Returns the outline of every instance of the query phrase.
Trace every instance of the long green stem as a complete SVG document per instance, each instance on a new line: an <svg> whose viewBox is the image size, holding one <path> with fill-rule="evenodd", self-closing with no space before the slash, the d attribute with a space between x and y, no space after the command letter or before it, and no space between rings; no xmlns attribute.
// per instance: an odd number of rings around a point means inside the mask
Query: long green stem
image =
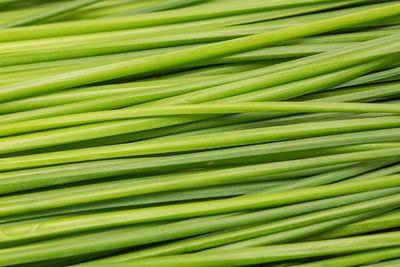
<svg viewBox="0 0 400 267"><path fill-rule="evenodd" d="M41 38L103 31L111 31L121 29L146 27L150 26L177 23L232 15L243 14L283 7L294 7L310 3L317 3L314 1L307 0L295 1L291 0L287 2L283 3L279 1L266 1L252 0L251 3L244 4L237 2L227 7L224 3L213 3L199 7L188 8L179 10L160 12L155 16L152 14L145 14L111 18L87 20L72 22L58 23L47 25L41 25L33 27L27 27L20 29L14 29L2 30L1 36L8 36L2 38L1 41ZM316 2L322 3L327 2L326 0L320 0ZM54 31L55 28L59 31Z"/></svg>
<svg viewBox="0 0 400 267"><path fill-rule="evenodd" d="M286 260L308 258L363 251L372 249L387 248L399 246L400 242L399 232L392 232L390 233L378 234L366 236L322 241L295 243L283 245L278 245L254 248L249 248L231 251L225 251L201 253L196 253L174 256L157 257L146 259L141 259L125 262L127 263L114 263L113 266L119 267L136 265L142 267L162 265L168 267L182 267L197 266L201 267L212 266L217 267L242 266Z"/></svg>
<svg viewBox="0 0 400 267"><path fill-rule="evenodd" d="M399 264L400 264L400 259L396 259L396 260L381 262L383 263L379 263L367 265L367 267L390 267L395 266Z"/></svg>
<svg viewBox="0 0 400 267"><path fill-rule="evenodd" d="M397 265L400 246L399 218L400 198L400 63L400 28L398 19L400 4L395 0L374 1L368 0L206 0L124 0L24 1L0 0L0 205L0 266L32 266L43 267L66 266L199 266L210 267L264 265L272 267L307 266L312 267L388 266Z"/></svg>
<svg viewBox="0 0 400 267"><path fill-rule="evenodd" d="M373 172L376 177L385 175L376 174L373 170L395 163L399 160L397 159L387 159L385 160L377 160L366 162L359 163L349 167L319 174L302 179L303 180L294 181L291 183L285 184L278 187L271 187L260 191L263 192L275 192L279 191L290 190L298 188L328 184L351 178L350 181L358 180L357 178L364 173L369 173Z"/></svg>
<svg viewBox="0 0 400 267"><path fill-rule="evenodd" d="M172 118L151 119L145 120L111 122L107 124L103 123L97 125L91 125L90 128L86 127L84 135L78 131L83 127L72 128L64 130L65 138L61 139L57 136L57 142L68 142L101 137L135 131L151 129L173 124L177 124L198 119L193 117L189 118L172 117ZM336 79L343 79L343 76L347 77L356 74L351 71L346 70L346 73L335 73L333 78L329 76L315 79L300 81L300 84L294 83L274 88L276 90L267 90L266 93L260 93L250 94L247 98L243 95L243 99L252 101L255 99L265 99L284 98L292 95L297 95L316 88L337 82ZM233 92L231 84L227 84L227 86L223 85L213 90L207 90L196 93L187 95L183 95L171 100L167 98L165 103L180 103L183 101L195 102L208 100L225 95L227 91ZM118 95L114 97L105 97L108 99L103 99L89 100L91 106L98 108L105 105L120 105L127 101L143 101L154 96L160 97L160 92L147 94L146 92L142 95L134 94L132 99L126 97L126 95ZM274 76L261 77L261 85L258 78L239 83L236 87L239 91L254 89L254 85L258 87L265 86L264 81L271 82L270 78L277 77L280 81L283 76L271 74ZM48 116L49 110L45 109L31 112L23 112L19 114L7 116L3 116L2 122L11 122L17 120L26 119L33 115L34 117L41 116ZM185 86L182 88L165 88L166 95L171 94L171 90L174 94L181 89L185 90L189 89ZM87 105L81 106L80 102L69 105L74 109L78 110L83 108L87 110ZM64 112L70 106L61 106L60 108L56 107L55 112ZM363 64L360 69L357 67L356 73L365 70ZM52 142L51 138L47 135L46 142ZM105 131L99 130L100 127L110 129ZM375 68L375 63L373 62L372 67ZM205 86L201 82L199 86ZM23 143L28 144L27 139ZM366 66L368 70L371 66ZM110 131L111 126L114 131ZM35 142L36 145L40 144Z"/></svg>
<svg viewBox="0 0 400 267"><path fill-rule="evenodd" d="M302 123L295 125L268 127L248 130L234 131L227 137L225 133L207 134L187 137L183 140L179 136L162 140L150 140L133 143L72 150L46 153L16 157L4 158L0 159L0 169L3 170L32 166L39 166L82 161L121 157L147 155L210 149L252 144L320 136L335 134L369 130L393 128L400 126L400 118L396 116L375 118L352 119L337 121ZM29 134L31 138L23 138L23 144L18 136L14 137L3 138L0 150L3 153L7 153L41 147L52 142L50 133L46 131L46 134L38 133ZM79 126L83 130L78 130L79 128L75 127L76 134L85 134L85 129L89 128L92 132L93 126ZM59 130L53 130L53 135L59 137L64 132L64 128ZM99 130L105 130L100 127L96 128Z"/></svg>
<svg viewBox="0 0 400 267"><path fill-rule="evenodd" d="M229 231L219 232L198 237L169 243L155 247L115 256L92 262L95 263L106 263L123 262L135 259L152 257L164 255L174 255L203 250L206 254L210 251L233 250L264 245L269 245L281 242L287 238L298 237L302 235L307 236L310 232L317 231L321 225L317 225L322 222L322 228L332 226L330 225L339 223L334 219L340 219L339 224L359 220L363 217L366 218L374 214L374 212L367 214L364 212L375 210L375 216L380 204L373 200L307 214L267 223L245 227ZM358 215L357 218L346 218L349 214ZM386 208L394 207L399 204L389 204ZM381 199L394 199L393 195Z"/></svg>
<svg viewBox="0 0 400 267"><path fill-rule="evenodd" d="M118 229L108 229L95 233L83 233L77 236L69 236L51 240L47 240L39 243L28 244L18 247L1 250L2 258L10 264L14 264L26 262L34 262L46 259L57 259L61 254L67 256L90 254L95 252L106 251L147 244L187 237L225 229L229 227L236 227L246 225L273 221L310 212L322 210L360 202L393 194L393 190L386 189L331 198L264 210L240 214L231 214L190 219L181 221L145 227L138 225L116 228ZM112 257L103 261L114 261ZM121 255L121 259L125 259L125 255Z"/></svg>
<svg viewBox="0 0 400 267"><path fill-rule="evenodd" d="M366 181L322 186L254 196L246 196L221 200L208 201L186 204L170 205L132 210L100 213L72 217L59 219L50 219L40 222L39 227L37 223L23 223L7 227L7 225L0 226L0 230L4 241L10 242L13 240L21 239L37 238L47 236L65 234L82 231L129 224L150 222L162 220L181 219L207 215L219 214L285 205L337 196L388 188L395 188L400 186L400 182L399 175L382 177ZM1 212L2 216L23 213L24 209L14 210L10 209L9 202Z"/></svg>
<svg viewBox="0 0 400 267"><path fill-rule="evenodd" d="M397 134L397 130L368 131L363 134L347 134L335 136L323 137L318 137L313 139L297 141L289 141L285 144L281 143L251 146L221 150L205 152L198 152L189 154L159 157L153 157L145 159L120 159L63 165L10 172L4 172L0 174L1 193L7 193L14 192L14 190L25 190L76 182L96 179L134 173L141 174L156 172L165 173L173 170L178 171L193 168L198 168L208 166L223 166L227 164L242 164L245 162L252 162L251 159L259 159L266 160L281 151L287 151L292 153L300 150L317 148L328 148L340 144L344 145L383 141L398 140L395 136L390 136L394 133ZM289 179L291 175L285 175L281 178L277 173L272 178L276 180L283 179ZM301 172L297 175L311 175L316 172L305 170L305 174ZM265 175L263 180L270 180Z"/></svg>
<svg viewBox="0 0 400 267"><path fill-rule="evenodd" d="M315 239L326 239L358 235L365 233L373 232L386 229L395 228L400 226L400 211L394 211L394 212L382 215L375 218L369 219L358 223L352 224L334 229L333 231L329 231L325 233L317 235L311 239L317 240Z"/></svg>
<svg viewBox="0 0 400 267"><path fill-rule="evenodd" d="M65 4L63 4L53 9L48 10L47 12L43 12L24 18L6 24L0 25L0 28L5 28L18 27L32 24L46 20L61 15L95 3L99 2L101 0L76 0L71 3Z"/></svg>
<svg viewBox="0 0 400 267"><path fill-rule="evenodd" d="M14 124L0 125L0 136L4 136L29 132L91 123L113 120L118 120L134 118L163 116L182 115L215 114L243 113L248 112L311 112L351 112L355 113L359 112L372 113L400 113L400 105L394 104L372 104L350 103L343 103L325 102L321 103L315 102L268 102L264 103L252 102L250 103L222 104L207 104L185 105L173 106L154 108L131 108L128 110L120 110L89 113L82 113L75 115L62 116L39 120L33 120Z"/></svg>
<svg viewBox="0 0 400 267"><path fill-rule="evenodd" d="M371 21L377 20L394 16L400 13L400 4L395 4L383 7L343 16L323 20L311 23L270 32L213 44L187 49L170 54L157 55L140 59L127 60L119 63L111 64L87 69L83 71L67 73L60 75L56 75L48 79L43 80L29 81L29 83L21 83L0 90L0 97L2 102L25 97L91 83L142 73L154 70L159 70L189 63L246 51L263 47L299 38L356 25ZM85 28L81 23L78 28Z"/></svg>
<svg viewBox="0 0 400 267"><path fill-rule="evenodd" d="M290 161L285 161L240 167L226 168L218 170L213 170L188 173L169 174L165 175L138 179L108 182L104 183L52 190L45 192L30 193L16 196L3 197L0 201L0 205L4 205L4 212L14 212L21 213L29 210L32 211L48 209L106 200L138 195L182 189L210 185L222 184L235 181L245 181L246 179L279 173L283 171L294 171L303 168L330 166L334 164L340 164L369 159L373 155L375 159L383 157L393 156L393 152L397 153L398 149L387 149L362 152L358 152L328 156L318 157L315 164L316 158L301 159ZM30 201L35 205L25 204ZM11 190L6 187L5 190Z"/></svg>
<svg viewBox="0 0 400 267"><path fill-rule="evenodd" d="M147 104L178 104L187 103L184 99L190 99L190 102L196 103L208 100L213 100L233 94L238 94L267 87L273 80L272 84L289 82L286 78L282 81L282 76L272 73L272 75L265 75L269 73L288 68L289 66L296 65L301 61L286 65L284 64L277 67L273 66L236 75L230 75L201 80L196 82L173 87L161 88L157 91L139 90L129 93L97 98L64 105L6 115L0 116L0 123L9 123L33 119L80 112L124 107L145 102L150 102ZM337 84L377 68L382 64L388 62L384 61L370 62L345 70L327 74L319 77L302 80L271 88L272 90L261 90L236 98L221 99L221 101L233 102L244 101L277 100L284 99L318 90ZM311 68L307 66L306 70L298 69L290 69L287 73L288 77L293 77L305 71L306 75ZM177 122L174 124L187 122L188 118L182 118L180 121L177 117ZM241 78L250 78L251 78L243 82L234 83ZM2 106L8 107L12 102L10 103L3 103ZM154 100L167 97L159 102ZM193 118L189 121L195 121L200 119ZM136 128L138 128L137 123L133 122ZM252 78L264 74L264 76ZM203 89L211 86L213 86L209 89ZM131 124L131 121L125 124ZM278 78L277 82L273 81ZM174 98L175 95L180 95ZM161 125L164 125L161 120Z"/></svg>
<svg viewBox="0 0 400 267"><path fill-rule="evenodd" d="M393 247L395 248L390 248L370 251L358 253L326 260L315 262L302 264L298 265L294 265L293 267L323 267L327 266L344 267L358 266L361 264L369 263L370 262L386 260L390 259L397 258L400 253L400 247ZM375 264L371 265L367 265L371 267L376 265ZM381 266L381 264L377 264L376 267ZM396 262L394 265L387 265L390 266L395 266ZM386 265L383 263L382 267Z"/></svg>
<svg viewBox="0 0 400 267"><path fill-rule="evenodd" d="M216 199L224 197L230 197L243 195L271 187L277 187L288 182L284 181L268 181L266 182L256 182L248 184L227 184L219 186L200 187L200 188L167 192L163 193L149 194L111 200L104 202L97 202L70 207L61 208L56 210L51 210L10 217L0 221L1 223L31 219L49 216L77 214L77 213L82 212L89 213L87 212L109 210L117 208L137 208L152 205L156 205L176 203L181 203L198 200L209 199Z"/></svg>
<svg viewBox="0 0 400 267"><path fill-rule="evenodd" d="M123 136L109 137L103 140L107 140L107 144L112 144L114 139L118 142L130 142L167 135L173 135L175 134L183 136L215 132L221 132L242 129L256 128L271 125L275 125L275 121L281 124L297 123L309 118L318 118L324 120L330 120L336 114L318 115L300 115L275 119L271 119L271 117L281 117L290 114L277 113L272 116L263 116L252 114L252 116L228 115L221 117L194 122L187 124L174 126L161 129L148 130L140 133L134 133ZM399 94L394 83L383 84L368 86L362 86L353 91L350 89L345 90L347 93L331 96L332 95L321 95L322 97L313 98L311 101L337 101L342 102L367 101L375 101L385 97L392 97ZM96 145L102 144L102 139L96 139ZM257 121L253 123L247 121Z"/></svg>
<svg viewBox="0 0 400 267"><path fill-rule="evenodd" d="M99 40L105 41L128 37L133 38L140 38L144 37L172 35L181 32L187 33L210 30L211 31L216 30L220 27L226 27L255 22L267 20L273 20L279 18L304 14L305 13L319 11L326 9L338 7L344 5L340 3L325 3L321 5L316 5L258 12L254 13L205 20L175 24L164 25L135 29L128 28L123 30L101 32L68 36L58 36L54 38L43 38L42 33L36 32L26 32L20 36L16 35L12 36L1 36L1 40L6 42L1 43L0 47L5 49L10 48L15 49L38 45L41 46L63 44L95 42ZM21 38L24 39L33 39L31 40L17 41ZM55 31L49 35L57 34ZM12 40L18 40L15 42Z"/></svg>

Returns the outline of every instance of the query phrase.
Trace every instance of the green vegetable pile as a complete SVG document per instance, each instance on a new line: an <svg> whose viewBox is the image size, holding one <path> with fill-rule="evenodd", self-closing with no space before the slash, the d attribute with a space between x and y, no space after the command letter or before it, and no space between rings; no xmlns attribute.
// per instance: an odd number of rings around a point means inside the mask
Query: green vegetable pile
<svg viewBox="0 0 400 267"><path fill-rule="evenodd" d="M0 0L0 266L47 267L77 266L82 267L220 267L243 266L289 267L400 267L400 0L394 0L113 0Z"/></svg>

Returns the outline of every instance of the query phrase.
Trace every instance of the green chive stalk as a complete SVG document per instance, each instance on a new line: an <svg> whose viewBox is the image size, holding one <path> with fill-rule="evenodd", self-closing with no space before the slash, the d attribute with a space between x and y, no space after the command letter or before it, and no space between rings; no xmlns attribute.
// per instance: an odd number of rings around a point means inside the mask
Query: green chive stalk
<svg viewBox="0 0 400 267"><path fill-rule="evenodd" d="M38 243L28 244L15 248L6 249L0 252L4 252L4 257L8 254L6 261L10 263L34 262L46 259L55 259L59 257L62 250L64 255L78 255L89 254L101 251L106 251L120 249L126 247L138 246L155 242L173 240L177 238L189 237L210 232L226 229L226 227L235 227L277 220L310 212L317 211L364 201L390 195L395 192L391 189L386 189L331 198L286 206L241 214L233 214L213 216L209 216L152 226L135 225L113 229L107 229L97 233L86 233L76 236L63 237ZM115 262L114 258L112 257L103 260L106 262ZM119 258L129 258L122 254ZM154 251L159 250L155 246ZM45 218L38 221L47 220ZM95 241L96 246L92 245Z"/></svg>
<svg viewBox="0 0 400 267"><path fill-rule="evenodd" d="M130 266L134 265L146 267L159 265L180 267L197 265L198 266L214 266L218 267L231 266L245 266L251 264L259 264L286 260L310 258L314 257L335 255L343 253L347 253L364 251L372 249L388 248L398 246L399 243L398 238L399 232L389 232L391 233L378 234L366 236L330 240L287 244L243 249L231 251L224 251L201 253L191 253L184 255L157 257L146 259L141 259L130 261L123 263L114 263L113 265L117 267L122 266Z"/></svg>
<svg viewBox="0 0 400 267"><path fill-rule="evenodd" d="M5 89L1 88L0 93L0 97L2 102L34 95L101 81L137 74L157 69L169 68L175 66L246 51L271 45L299 38L356 25L397 15L400 11L400 5L394 4L389 6L368 10L366 11L324 20L316 22L260 34L198 47L199 48L186 49L175 53L149 57L142 59L127 60L123 62L86 69L86 72L72 72L67 74L57 75L49 79L37 81L29 81L29 84L21 83ZM59 24L56 32L62 32ZM80 22L79 28L85 28ZM206 14L210 14L208 9ZM69 30L72 25L68 25Z"/></svg>

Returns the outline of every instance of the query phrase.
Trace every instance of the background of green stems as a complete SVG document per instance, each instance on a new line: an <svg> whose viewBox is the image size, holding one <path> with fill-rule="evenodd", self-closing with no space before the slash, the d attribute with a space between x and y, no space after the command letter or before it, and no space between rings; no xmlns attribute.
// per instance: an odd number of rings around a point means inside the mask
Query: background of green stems
<svg viewBox="0 0 400 267"><path fill-rule="evenodd" d="M0 266L35 267L94 266L133 267L235 267L395 267L400 265L400 0L247 0L76 0L44 1L0 0Z"/></svg>

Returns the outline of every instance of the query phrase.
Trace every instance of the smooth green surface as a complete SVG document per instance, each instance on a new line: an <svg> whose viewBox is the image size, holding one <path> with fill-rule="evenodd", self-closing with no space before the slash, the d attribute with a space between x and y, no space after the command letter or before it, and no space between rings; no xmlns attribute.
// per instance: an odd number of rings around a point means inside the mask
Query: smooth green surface
<svg viewBox="0 0 400 267"><path fill-rule="evenodd" d="M389 189L355 194L313 201L247 213L231 214L190 219L156 226L150 226L146 228L134 225L112 230L106 230L96 233L87 233L76 236L63 237L58 239L50 240L34 244L29 244L14 248L4 250L4 257L7 255L8 262L20 263L25 261L34 262L42 259L53 258L58 258L62 252L65 255L78 255L87 254L95 252L121 248L128 246L138 246L155 242L173 240L177 238L189 237L214 231L219 231L229 227L239 227L245 225L278 220L294 216L336 207L338 207L382 197L393 194L395 190ZM103 262L111 262L130 258L130 253L119 256L107 258ZM153 250L157 256L157 251L164 251L162 245L160 248L154 246ZM138 253L146 253L146 249Z"/></svg>
<svg viewBox="0 0 400 267"><path fill-rule="evenodd" d="M232 251L197 253L174 256L156 257L148 259L140 259L131 261L124 263L113 263L113 266L156 266L158 265L175 267L186 266L212 266L216 267L231 266L245 266L251 264L257 264L280 261L282 260L299 259L312 257L334 255L349 252L357 252L370 249L385 248L395 247L399 245L399 232L392 232L367 236L342 239L336 239L324 241L319 241L270 246L254 248L249 248Z"/></svg>
<svg viewBox="0 0 400 267"><path fill-rule="evenodd" d="M160 56L157 55L140 59L135 59L93 68L89 68L84 71L66 73L61 75L57 75L48 79L32 80L28 82L23 82L7 88L0 88L0 96L1 102L59 90L81 85L137 74L157 69L158 70L189 63L246 51L271 45L286 41L334 30L357 25L367 22L394 16L400 13L400 3L361 12L327 19L312 23L255 35L198 47ZM75 28L68 24L68 29ZM80 23L80 29L84 25ZM1 35L5 34L4 29ZM58 24L58 30L61 31Z"/></svg>

